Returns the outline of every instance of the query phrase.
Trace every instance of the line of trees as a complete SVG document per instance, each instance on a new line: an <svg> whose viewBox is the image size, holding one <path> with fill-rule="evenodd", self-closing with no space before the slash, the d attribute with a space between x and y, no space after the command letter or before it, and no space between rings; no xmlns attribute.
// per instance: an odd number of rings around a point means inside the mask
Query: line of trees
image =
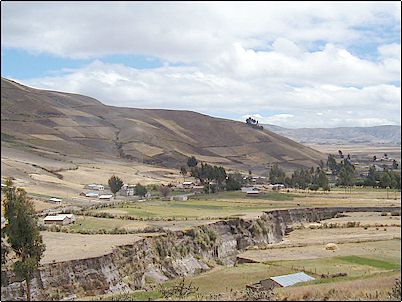
<svg viewBox="0 0 402 302"><path fill-rule="evenodd" d="M330 189L329 184L329 180L324 170L319 167L315 169L313 167L309 169L301 169L295 170L292 174L290 178L288 177L285 178L285 184L289 187L314 190L315 191L321 188L325 191L329 191Z"/></svg>
<svg viewBox="0 0 402 302"><path fill-rule="evenodd" d="M190 156L187 161L187 169L184 165L180 167L180 172L184 178L188 171L191 176L199 180L204 187L204 191L209 193L224 190L230 191L233 190L239 190L246 182L243 178L243 176L239 173L228 174L223 166L210 165L202 162L199 164L198 160L194 156Z"/></svg>

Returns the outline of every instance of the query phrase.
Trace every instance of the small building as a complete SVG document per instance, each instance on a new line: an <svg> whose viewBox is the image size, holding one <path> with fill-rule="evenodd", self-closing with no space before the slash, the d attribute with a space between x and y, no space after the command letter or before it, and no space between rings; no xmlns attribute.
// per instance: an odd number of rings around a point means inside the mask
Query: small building
<svg viewBox="0 0 402 302"><path fill-rule="evenodd" d="M172 202L173 200L180 201L187 201L188 199L188 195L174 195L176 196L171 196L170 199Z"/></svg>
<svg viewBox="0 0 402 302"><path fill-rule="evenodd" d="M98 197L99 195L99 193L95 192L89 192L84 195L87 197Z"/></svg>
<svg viewBox="0 0 402 302"><path fill-rule="evenodd" d="M191 181L186 181L182 183L182 187L185 188L190 188L195 184Z"/></svg>
<svg viewBox="0 0 402 302"><path fill-rule="evenodd" d="M191 191L194 193L203 193L204 191L204 186L200 185L194 185L191 187Z"/></svg>
<svg viewBox="0 0 402 302"><path fill-rule="evenodd" d="M257 184L264 184L268 182L268 181L267 177L263 176L253 176L252 178L252 182L256 183Z"/></svg>
<svg viewBox="0 0 402 302"><path fill-rule="evenodd" d="M121 194L119 195L128 196L134 196L135 194L135 185L124 184L119 192Z"/></svg>
<svg viewBox="0 0 402 302"><path fill-rule="evenodd" d="M254 189L246 191L247 196L255 196L260 194L260 191L257 189Z"/></svg>
<svg viewBox="0 0 402 302"><path fill-rule="evenodd" d="M44 219L44 223L46 224L65 225L70 224L75 222L75 216L72 214L61 214L59 215L50 215L45 217Z"/></svg>
<svg viewBox="0 0 402 302"><path fill-rule="evenodd" d="M74 223L76 220L75 215L73 214L65 214L68 219L69 219L70 223Z"/></svg>
<svg viewBox="0 0 402 302"><path fill-rule="evenodd" d="M253 186L248 186L250 187L241 187L241 191L245 193L249 191L256 190L257 190L259 189Z"/></svg>
<svg viewBox="0 0 402 302"><path fill-rule="evenodd" d="M48 201L54 203L61 203L62 201L62 199L57 198L53 197L51 199L50 197Z"/></svg>
<svg viewBox="0 0 402 302"><path fill-rule="evenodd" d="M285 187L285 185L283 184L274 184L270 185L270 186L272 190L277 190L284 189Z"/></svg>
<svg viewBox="0 0 402 302"><path fill-rule="evenodd" d="M113 195L112 194L109 194L105 195L100 195L99 198L100 200L111 201L113 199Z"/></svg>
<svg viewBox="0 0 402 302"><path fill-rule="evenodd" d="M262 280L256 283L249 285L246 287L251 288L255 290L270 290L276 287L286 287L294 285L298 283L311 281L316 279L308 275L303 272L298 272L300 273L297 273L286 275L277 276Z"/></svg>
<svg viewBox="0 0 402 302"><path fill-rule="evenodd" d="M102 191L104 190L104 186L100 184L89 184L88 187L89 189L94 190Z"/></svg>

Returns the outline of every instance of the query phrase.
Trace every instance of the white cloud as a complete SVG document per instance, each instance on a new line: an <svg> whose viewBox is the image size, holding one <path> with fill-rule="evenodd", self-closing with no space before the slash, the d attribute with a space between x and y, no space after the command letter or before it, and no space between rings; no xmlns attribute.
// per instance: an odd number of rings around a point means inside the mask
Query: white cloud
<svg viewBox="0 0 402 302"><path fill-rule="evenodd" d="M401 45L395 42L396 33L400 33L400 6L392 2L320 2L316 3L248 2L233 3L217 2L166 3L162 2L50 3L7 3L2 4L2 47L14 47L66 57L95 58L92 63L80 69L66 69L62 74L24 80L15 79L36 87L86 94L111 105L146 108L168 108L200 111L207 114L213 112L225 117L239 117L252 113L262 122L272 123L287 127L317 127L365 125L374 125L379 123L400 124L400 85ZM101 57L110 54L138 54L158 57L167 64L159 68L137 69L120 64L104 64ZM376 59L367 59L350 49L369 43L377 46ZM189 64L174 67L171 62L181 61Z"/></svg>
<svg viewBox="0 0 402 302"><path fill-rule="evenodd" d="M327 41L338 44L347 45L378 38L375 34L377 25L392 26L400 23L400 6L392 2L357 2L352 3L310 2L297 3L289 2L151 2L104 2L100 3L82 2L5 2L1 4L2 46L23 48L32 51L45 52L67 57L95 57L110 54L143 54L152 55L172 61L182 60L188 62L201 61L213 54L224 51L227 46L237 42L246 48L263 48L277 39L276 46L290 51L292 41L304 45L316 41ZM360 31L358 27L364 27L364 31Z"/></svg>
<svg viewBox="0 0 402 302"><path fill-rule="evenodd" d="M204 113L219 112L219 116L240 116L252 113L262 122L288 126L332 126L368 124L383 121L391 124L400 123L400 106L401 92L400 87L390 84L374 84L380 79L398 80L384 70L381 62L368 64L373 70L372 75L365 68L366 74L361 74L359 70L352 67L338 70L337 78L332 74L323 74L320 68L309 70L309 76L303 77L303 69L307 65L302 61L292 67L292 72L280 74L280 65L276 67L279 75L267 73L265 67L271 64L270 59L279 55L270 53L259 58L253 55L241 65L243 61L239 60L240 70L217 71L206 66L184 66L176 67L168 66L152 69L136 69L117 64L106 64L98 60L85 67L66 74L22 81L35 87L59 90L90 95L110 105L145 108L169 108L199 111ZM359 77L364 78L367 85L361 87L345 86L349 83L358 83ZM366 62L347 57L348 61L364 65ZM355 112L355 118L344 118L347 111ZM281 112L267 118L266 112ZM288 62L284 61L282 69L288 68ZM329 117L339 117L339 120L330 120ZM315 111L324 114L312 116ZM248 76L244 78L243 72L249 72ZM324 59L331 68L331 61Z"/></svg>

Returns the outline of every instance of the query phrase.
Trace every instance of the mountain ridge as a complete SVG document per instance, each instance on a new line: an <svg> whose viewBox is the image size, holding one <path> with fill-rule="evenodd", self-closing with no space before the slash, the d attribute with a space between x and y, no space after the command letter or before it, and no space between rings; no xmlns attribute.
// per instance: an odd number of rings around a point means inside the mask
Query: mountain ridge
<svg viewBox="0 0 402 302"><path fill-rule="evenodd" d="M276 125L264 124L264 128L302 143L329 144L380 144L401 145L401 125L383 125L367 127L344 127L322 128L289 128L281 127Z"/></svg>
<svg viewBox="0 0 402 302"><path fill-rule="evenodd" d="M299 167L310 167L318 164L320 160L325 158L324 154L267 130L254 129L241 122L218 118L187 110L144 109L109 106L91 97L62 92L36 89L2 78L1 103L2 143L29 149L39 149L45 152L53 152L81 158L123 159L129 161L141 161L145 163L177 168L185 163L188 156L194 155L201 161L222 165L235 169L262 171L266 169L267 163L277 162L286 169L293 169Z"/></svg>

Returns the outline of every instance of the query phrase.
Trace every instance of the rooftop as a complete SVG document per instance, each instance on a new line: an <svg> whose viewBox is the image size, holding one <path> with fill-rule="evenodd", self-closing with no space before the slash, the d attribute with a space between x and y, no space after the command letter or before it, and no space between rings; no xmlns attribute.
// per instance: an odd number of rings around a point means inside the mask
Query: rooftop
<svg viewBox="0 0 402 302"><path fill-rule="evenodd" d="M308 275L303 272L301 272L297 273L273 277L270 278L280 285L284 287L292 286L293 285L301 282L305 282L313 280L315 280L316 279Z"/></svg>

